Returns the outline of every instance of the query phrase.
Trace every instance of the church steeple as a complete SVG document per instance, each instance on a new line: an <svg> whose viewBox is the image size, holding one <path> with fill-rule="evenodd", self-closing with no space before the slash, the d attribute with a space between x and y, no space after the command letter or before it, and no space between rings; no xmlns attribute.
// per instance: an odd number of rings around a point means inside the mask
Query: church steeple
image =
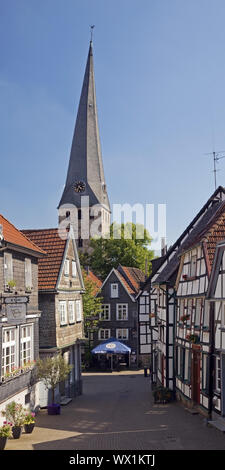
<svg viewBox="0 0 225 470"><path fill-rule="evenodd" d="M75 204L78 209L81 205L81 196L89 196L89 205L92 206L100 203L106 210L110 212L110 206L107 193L103 166L99 133L96 98L93 57L93 48L91 39L90 43L84 78L75 127L73 138L65 187L58 207L67 204Z"/></svg>

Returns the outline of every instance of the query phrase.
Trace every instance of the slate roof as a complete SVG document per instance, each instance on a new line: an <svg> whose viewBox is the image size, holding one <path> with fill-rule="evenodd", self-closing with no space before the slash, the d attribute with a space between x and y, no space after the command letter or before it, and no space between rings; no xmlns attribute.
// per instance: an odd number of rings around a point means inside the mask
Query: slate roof
<svg viewBox="0 0 225 470"><path fill-rule="evenodd" d="M59 237L57 228L49 228L51 229L31 230L23 230L23 233L34 243L41 247L48 255L40 259L38 266L38 282L39 290L55 290L62 262L67 241L68 240L63 240Z"/></svg>
<svg viewBox="0 0 225 470"><path fill-rule="evenodd" d="M46 253L38 246L34 242L27 238L28 237L19 230L10 222L2 215L0 213L0 225L2 225L2 229L4 240L4 241L13 245L31 250L37 255L42 255Z"/></svg>
<svg viewBox="0 0 225 470"><path fill-rule="evenodd" d="M65 187L58 207L68 204L73 204L77 207L81 207L81 196L89 196L89 205L92 206L96 204L104 204L109 210L110 208L107 192L104 188L105 186L105 179L102 158L98 122L94 70L92 41L90 44L86 66L81 94L72 143L69 163ZM81 193L74 192L74 183L82 180L86 186L85 191Z"/></svg>

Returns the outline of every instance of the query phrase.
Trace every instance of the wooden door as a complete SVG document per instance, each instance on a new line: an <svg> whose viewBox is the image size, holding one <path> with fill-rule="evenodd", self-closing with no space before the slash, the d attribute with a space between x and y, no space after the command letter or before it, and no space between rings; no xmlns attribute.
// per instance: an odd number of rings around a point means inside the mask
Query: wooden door
<svg viewBox="0 0 225 470"><path fill-rule="evenodd" d="M192 353L192 378L191 382L192 390L192 399L194 403L199 404L200 404L200 352L197 350L193 350Z"/></svg>

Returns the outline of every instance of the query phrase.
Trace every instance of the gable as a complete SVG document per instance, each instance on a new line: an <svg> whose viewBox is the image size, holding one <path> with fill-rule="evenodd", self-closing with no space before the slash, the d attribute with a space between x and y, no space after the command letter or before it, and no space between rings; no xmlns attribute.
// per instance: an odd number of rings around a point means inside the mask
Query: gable
<svg viewBox="0 0 225 470"><path fill-rule="evenodd" d="M207 268L204 249L202 244L193 247L193 249L186 252L181 256L179 269L177 278L176 283L177 296L184 296L205 294L207 290L208 286L208 277Z"/></svg>
<svg viewBox="0 0 225 470"><path fill-rule="evenodd" d="M113 268L102 285L100 294L99 295L105 297L103 298L113 299L113 297L111 297L111 284L118 284L118 295L117 299L125 299L134 301L134 297L132 297L133 292L129 285L126 282L126 281L118 271Z"/></svg>
<svg viewBox="0 0 225 470"><path fill-rule="evenodd" d="M76 242L71 238L69 238L66 243L63 255L61 262L59 274L58 279L56 284L56 288L60 290L63 289L67 289L72 288L70 289L80 290L84 289L83 278L76 246Z"/></svg>

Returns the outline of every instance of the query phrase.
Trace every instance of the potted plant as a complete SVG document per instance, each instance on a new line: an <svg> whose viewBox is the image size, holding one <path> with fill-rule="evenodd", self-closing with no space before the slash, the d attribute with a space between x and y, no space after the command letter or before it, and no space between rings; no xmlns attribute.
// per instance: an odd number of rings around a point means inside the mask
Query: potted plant
<svg viewBox="0 0 225 470"><path fill-rule="evenodd" d="M61 354L52 357L48 357L43 360L39 359L37 363L37 370L38 378L43 381L47 389L52 390L52 403L48 405L48 414L52 415L55 414L60 414L60 405L55 402L55 392L56 386L67 378L69 374L72 369L72 366L66 363Z"/></svg>
<svg viewBox="0 0 225 470"><path fill-rule="evenodd" d="M30 411L25 413L24 425L25 433L29 434L32 433L33 430L35 425L35 413Z"/></svg>
<svg viewBox="0 0 225 470"><path fill-rule="evenodd" d="M4 450L8 437L11 437L12 435L12 423L5 421L3 422L3 426L0 427L0 450Z"/></svg>
<svg viewBox="0 0 225 470"><path fill-rule="evenodd" d="M153 392L154 400L155 403L165 403L163 404L170 402L172 399L172 392L169 388L161 386L157 386Z"/></svg>
<svg viewBox="0 0 225 470"><path fill-rule="evenodd" d="M12 434L14 439L16 439L20 438L24 421L25 415L25 411L22 405L13 401L6 405L5 411L2 412L2 415L5 416L6 420L7 420L12 423Z"/></svg>
<svg viewBox="0 0 225 470"><path fill-rule="evenodd" d="M16 282L13 280L11 280L7 282L7 286L9 290L9 292L12 292L13 290L16 286Z"/></svg>

